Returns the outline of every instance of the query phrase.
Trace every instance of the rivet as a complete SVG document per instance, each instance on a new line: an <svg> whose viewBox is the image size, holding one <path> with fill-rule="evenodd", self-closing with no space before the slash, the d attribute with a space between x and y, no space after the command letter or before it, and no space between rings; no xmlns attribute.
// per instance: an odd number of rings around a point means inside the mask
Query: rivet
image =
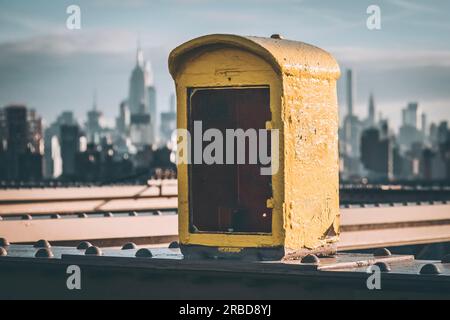
<svg viewBox="0 0 450 320"><path fill-rule="evenodd" d="M7 250L5 248L1 247L0 248L0 256L7 256Z"/></svg>
<svg viewBox="0 0 450 320"><path fill-rule="evenodd" d="M113 217L114 216L113 213L109 212L105 213L104 212L104 217Z"/></svg>
<svg viewBox="0 0 450 320"><path fill-rule="evenodd" d="M392 255L390 251L386 248L379 248L375 250L373 254L376 257L381 257L390 256Z"/></svg>
<svg viewBox="0 0 450 320"><path fill-rule="evenodd" d="M133 242L129 242L125 244L124 244L121 249L124 250L128 250L135 249L137 248L136 244L133 243Z"/></svg>
<svg viewBox="0 0 450 320"><path fill-rule="evenodd" d="M161 216L162 214L162 212L158 210L159 211L155 211L154 210L153 215L157 216Z"/></svg>
<svg viewBox="0 0 450 320"><path fill-rule="evenodd" d="M35 257L40 258L52 258L54 256L50 249L48 248L41 248L36 252Z"/></svg>
<svg viewBox="0 0 450 320"><path fill-rule="evenodd" d="M309 254L307 255L301 259L301 263L314 264L318 264L320 263L320 259L315 255L313 254Z"/></svg>
<svg viewBox="0 0 450 320"><path fill-rule="evenodd" d="M27 214L26 215L22 215L21 218L23 220L32 220L32 216Z"/></svg>
<svg viewBox="0 0 450 320"><path fill-rule="evenodd" d="M270 37L270 38L275 39L283 39L283 37L279 34L272 34Z"/></svg>
<svg viewBox="0 0 450 320"><path fill-rule="evenodd" d="M386 263L381 261L374 264L374 265L378 267L379 267L380 271L383 272L387 272L391 271L391 269L389 265Z"/></svg>
<svg viewBox="0 0 450 320"><path fill-rule="evenodd" d="M10 244L6 238L0 238L0 247L5 247L10 245Z"/></svg>
<svg viewBox="0 0 450 320"><path fill-rule="evenodd" d="M87 248L85 252L85 255L90 255L101 256L103 254L100 248L99 248L95 246L90 246L92 247Z"/></svg>
<svg viewBox="0 0 450 320"><path fill-rule="evenodd" d="M443 263L450 263L450 254L448 254L444 256L441 261Z"/></svg>
<svg viewBox="0 0 450 320"><path fill-rule="evenodd" d="M146 258L152 257L152 254L150 250L146 248L142 248L138 250L135 255L137 257L148 257Z"/></svg>
<svg viewBox="0 0 450 320"><path fill-rule="evenodd" d="M53 214L52 216L51 214L51 219L59 219L62 217L58 214Z"/></svg>
<svg viewBox="0 0 450 320"><path fill-rule="evenodd" d="M78 216L80 218L86 218L89 216L85 213L79 213Z"/></svg>
<svg viewBox="0 0 450 320"><path fill-rule="evenodd" d="M175 249L180 248L179 243L176 241L174 241L170 243L168 247L170 249Z"/></svg>
<svg viewBox="0 0 450 320"><path fill-rule="evenodd" d="M49 242L47 240L41 239L42 240L38 240L34 245L34 248L50 248L51 246Z"/></svg>
<svg viewBox="0 0 450 320"><path fill-rule="evenodd" d="M135 212L131 212L127 215L132 216L138 216L138 213L134 211Z"/></svg>
<svg viewBox="0 0 450 320"><path fill-rule="evenodd" d="M441 270L434 264L426 264L422 266L419 272L422 275L434 275L441 274Z"/></svg>
<svg viewBox="0 0 450 320"><path fill-rule="evenodd" d="M86 241L83 241L79 243L77 247L78 250L85 250L92 246L92 244L91 243Z"/></svg>

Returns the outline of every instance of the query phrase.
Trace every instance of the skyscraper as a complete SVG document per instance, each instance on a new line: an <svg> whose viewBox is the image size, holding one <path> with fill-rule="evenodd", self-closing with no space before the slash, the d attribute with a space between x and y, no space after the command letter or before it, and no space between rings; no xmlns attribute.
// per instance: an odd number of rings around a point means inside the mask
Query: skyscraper
<svg viewBox="0 0 450 320"><path fill-rule="evenodd" d="M353 85L354 87L353 78L352 69L347 69L346 75L346 79L347 83L346 87L347 93L346 91L347 105L347 114L348 116L352 116L353 114L353 106L354 100Z"/></svg>
<svg viewBox="0 0 450 320"><path fill-rule="evenodd" d="M88 111L87 114L86 131L87 139L88 143L99 143L102 130L101 122L102 114L97 108L97 97L95 92L93 100L93 106L92 110Z"/></svg>
<svg viewBox="0 0 450 320"><path fill-rule="evenodd" d="M347 87L346 86L347 98L347 114L344 120L344 138L346 146L346 154L350 157L356 158L359 157L359 151L360 137L362 129L362 125L361 122L353 113L354 94L352 69L348 69L346 73L347 77L346 81Z"/></svg>
<svg viewBox="0 0 450 320"><path fill-rule="evenodd" d="M45 131L44 137L45 141L44 146L44 162L44 177L49 179L56 178L60 176L62 172L62 164L61 152L60 148L61 142L60 128L64 125L78 125L73 113L74 112L68 111L64 111L58 116L56 121L51 124Z"/></svg>
<svg viewBox="0 0 450 320"><path fill-rule="evenodd" d="M404 109L403 114L404 125L412 127L416 129L418 129L418 103L416 102L412 102L407 105L406 109Z"/></svg>
<svg viewBox="0 0 450 320"><path fill-rule="evenodd" d="M367 125L370 127L374 127L375 125L375 107L374 98L373 94L370 94L369 101L368 110L368 114Z"/></svg>
<svg viewBox="0 0 450 320"><path fill-rule="evenodd" d="M402 109L402 124L399 131L399 138L398 140L401 146L405 149L409 148L412 144L416 143L423 142L424 136L419 127L418 114L418 102L412 102L407 104L406 108Z"/></svg>
<svg viewBox="0 0 450 320"><path fill-rule="evenodd" d="M61 148L62 166L62 170L63 176L69 179L73 179L76 173L76 156L80 149L80 145L79 141L80 137L80 133L78 125L62 125L60 128L60 140Z"/></svg>
<svg viewBox="0 0 450 320"><path fill-rule="evenodd" d="M427 138L427 131L428 127L426 114L424 113L422 113L421 116L421 130L424 137L425 138Z"/></svg>
<svg viewBox="0 0 450 320"><path fill-rule="evenodd" d="M151 133L153 138L153 142L154 142L158 139L156 130L157 126L157 117L156 96L156 89L153 85L148 87L148 93L149 105L150 115L151 129Z"/></svg>
<svg viewBox="0 0 450 320"><path fill-rule="evenodd" d="M148 93L146 88L148 85L149 77L146 73L144 63L144 58L143 53L140 47L138 47L136 55L136 64L132 72L130 79L128 102L131 114L139 114L141 111L141 104L144 103L144 112L148 112Z"/></svg>
<svg viewBox="0 0 450 320"><path fill-rule="evenodd" d="M167 112L162 112L161 115L161 139L163 143L167 143L171 138L172 133L176 130L176 121L175 100L175 95L171 94L169 102L169 111Z"/></svg>
<svg viewBox="0 0 450 320"><path fill-rule="evenodd" d="M119 109L119 115L116 120L116 127L120 134L124 136L128 136L130 123L130 111L126 101L122 101L120 104Z"/></svg>
<svg viewBox="0 0 450 320"><path fill-rule="evenodd" d="M383 123L381 130L373 127L365 130L361 136L361 160L368 173L369 178L380 179L391 179L393 176L393 141L388 135L388 131L387 123Z"/></svg>
<svg viewBox="0 0 450 320"><path fill-rule="evenodd" d="M152 86L153 78L149 64L145 62L142 49L138 46L136 57L136 64L131 74L129 91L128 104L131 116L130 135L132 143L139 147L140 147L154 143L154 130L152 127L152 122L155 122L151 115L152 113L156 113L156 106L155 91Z"/></svg>
<svg viewBox="0 0 450 320"><path fill-rule="evenodd" d="M3 136L2 149L5 153L5 161L2 161L2 171L6 173L5 178L11 180L38 180L42 178L42 154L43 150L42 133L42 120L33 109L29 110L23 105L12 105L5 108L2 119L4 128L1 130Z"/></svg>

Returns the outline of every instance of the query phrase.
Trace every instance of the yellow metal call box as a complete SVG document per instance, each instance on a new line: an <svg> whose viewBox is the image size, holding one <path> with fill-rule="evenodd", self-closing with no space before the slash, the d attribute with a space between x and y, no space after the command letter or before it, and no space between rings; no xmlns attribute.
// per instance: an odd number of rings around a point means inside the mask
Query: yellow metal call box
<svg viewBox="0 0 450 320"><path fill-rule="evenodd" d="M336 82L340 74L339 66L330 54L319 48L301 42L285 40L276 34L269 38L215 34L193 39L174 49L169 56L169 68L176 85L178 128L180 133L178 138L179 232L181 250L186 257L231 257L267 259L302 256L309 253L334 252L339 232L338 131L338 114ZM270 155L270 164L266 160L265 155Z"/></svg>

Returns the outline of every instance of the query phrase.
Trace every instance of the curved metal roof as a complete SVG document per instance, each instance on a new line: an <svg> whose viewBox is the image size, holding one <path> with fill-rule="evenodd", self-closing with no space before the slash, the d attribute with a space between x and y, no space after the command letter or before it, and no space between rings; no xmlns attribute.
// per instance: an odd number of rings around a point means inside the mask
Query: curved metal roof
<svg viewBox="0 0 450 320"><path fill-rule="evenodd" d="M322 49L306 43L276 38L270 38L224 34L212 34L193 39L179 46L172 51L169 56L169 70L172 76L175 77L180 67L188 55L193 53L197 50L205 47L221 45L240 48L256 54L268 62L275 70L281 74L296 76L303 74L308 74L314 77L337 79L340 74L340 70L336 61L332 55Z"/></svg>

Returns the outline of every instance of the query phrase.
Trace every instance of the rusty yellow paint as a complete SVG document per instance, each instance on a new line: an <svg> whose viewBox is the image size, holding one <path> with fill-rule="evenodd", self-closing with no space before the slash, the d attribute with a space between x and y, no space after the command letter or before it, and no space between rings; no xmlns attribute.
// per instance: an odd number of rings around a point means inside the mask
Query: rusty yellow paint
<svg viewBox="0 0 450 320"><path fill-rule="evenodd" d="M189 233L189 202L188 173L186 164L178 164L179 237L182 244L211 246L221 248L273 247L283 246L286 252L318 248L337 241L339 232L339 210L338 149L337 142L338 122L336 88L336 81L340 74L339 67L334 58L322 49L300 42L277 39L228 35L209 35L194 39L174 49L169 56L169 68L176 86L178 116L177 121L178 128L187 129L187 89L198 87L224 87L265 86L270 88L270 109L273 117L266 127L279 130L279 171L272 176L273 197L267 201L272 208L272 234L193 233Z"/></svg>

